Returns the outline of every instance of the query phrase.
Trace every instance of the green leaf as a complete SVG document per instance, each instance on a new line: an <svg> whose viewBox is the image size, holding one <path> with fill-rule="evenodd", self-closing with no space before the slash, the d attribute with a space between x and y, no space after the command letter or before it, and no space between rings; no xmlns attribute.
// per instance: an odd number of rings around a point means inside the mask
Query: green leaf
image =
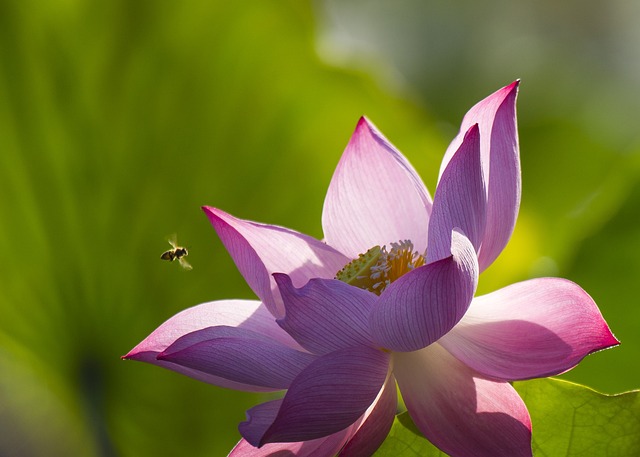
<svg viewBox="0 0 640 457"><path fill-rule="evenodd" d="M639 390L617 395L604 395L584 386L555 379L541 379L515 383L515 387L527 405L532 418L534 456L597 456L634 457L640 455L640 401Z"/></svg>
<svg viewBox="0 0 640 457"><path fill-rule="evenodd" d="M388 456L407 457L412 457L416 456L425 457L438 457L447 455L439 450L426 439L416 427L408 413L405 412L397 416L390 432L387 438L382 445L374 455L378 457Z"/></svg>
<svg viewBox="0 0 640 457"><path fill-rule="evenodd" d="M587 387L565 381L554 379L540 379L515 383L515 387L527 405L532 419L533 427L533 451L535 457L565 457L576 456L587 457L591 456L606 457L635 457L640 455L640 401L639 390L617 395L603 395ZM413 457L428 457L447 456L422 436L406 412L396 418L388 437L375 455L379 457L386 456Z"/></svg>

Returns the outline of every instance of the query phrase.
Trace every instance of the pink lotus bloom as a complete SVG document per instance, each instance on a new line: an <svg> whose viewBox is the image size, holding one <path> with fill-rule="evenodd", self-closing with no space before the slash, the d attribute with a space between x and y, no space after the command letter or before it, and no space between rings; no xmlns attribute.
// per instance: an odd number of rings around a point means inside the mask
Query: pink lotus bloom
<svg viewBox="0 0 640 457"><path fill-rule="evenodd" d="M228 300L206 303L184 311L168 320L124 357L155 364L222 387L259 392L286 390L284 397L253 407L239 428L243 437L230 456L370 456L384 440L396 415L396 382L415 424L432 443L451 456L531 456L531 422L526 407L508 381L555 375L573 368L586 354L618 344L590 296L574 283L558 278L531 279L474 299L479 274L497 258L511 236L519 209L521 185L515 107L517 81L476 104L464 118L460 132L445 154L434 200L408 161L363 117L359 122L330 183L323 211L324 242L285 228L241 220L213 207L204 208L215 230L260 301Z"/></svg>

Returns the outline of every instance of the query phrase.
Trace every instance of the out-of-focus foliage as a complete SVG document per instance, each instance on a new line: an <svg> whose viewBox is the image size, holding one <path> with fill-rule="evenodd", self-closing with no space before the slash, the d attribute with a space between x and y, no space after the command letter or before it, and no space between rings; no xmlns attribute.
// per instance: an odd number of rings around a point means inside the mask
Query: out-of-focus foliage
<svg viewBox="0 0 640 457"><path fill-rule="evenodd" d="M478 38L456 32L477 13L460 16L453 7L432 3L447 13L438 32L442 38L395 46L418 63L427 47L440 50L441 59L421 66L447 75L436 79L390 92L349 60L341 70L322 62L315 51L317 22L322 5L297 1L177 2L150 0L91 2L84 0L6 0L0 2L0 250L0 454L12 456L97 456L224 455L239 437L236 426L257 397L209 386L161 369L118 359L166 318L187 307L209 300L234 297L253 298L198 206L215 205L241 217L288 226L319 237L322 202L332 171L360 115L365 114L406 154L433 191L440 159L466 108L516 77L523 77L519 106L524 180L523 209L513 241L503 256L481 279L485 291L544 271L573 278L593 294L624 346L589 358L576 372L580 381L610 391L634 387L639 369L631 363L640 353L636 278L640 272L634 209L638 207L636 141L600 126L620 126L615 105L595 72L569 78L538 77L566 60L566 55L545 60L544 52L533 53L539 65L530 63L531 48L510 39L518 24L493 31L511 52L491 65L491 46L470 49L468 58L455 52ZM173 232L190 250L191 273L158 259ZM393 12L426 24L436 16L410 2L394 2ZM409 37L410 27L394 27L397 38ZM372 8L359 9L362 18ZM378 68L393 68L383 61Z"/></svg>
<svg viewBox="0 0 640 457"><path fill-rule="evenodd" d="M640 378L640 365L631 361L640 360L640 232L640 137L638 126L640 67L639 3L619 0L513 2L502 0L451 2L444 0L387 2L383 0L325 0L318 9L323 17L320 42L327 58L368 69L385 87L413 94L412 99L431 109L441 123L441 129L452 137L467 106L500 85L521 77L518 107L523 183L523 197L519 220L512 240L500 258L481 278L480 291L487 292L515 281L538 276L562 276L576 281L593 296L618 339L622 341L622 346L587 358L565 378L611 393L637 388Z"/></svg>
<svg viewBox="0 0 640 457"><path fill-rule="evenodd" d="M640 454L640 397L638 391L612 396L603 395L585 387L568 382L554 379L541 379L524 382L516 382L515 387L527 405L532 419L533 434L532 447L534 456L568 457L573 456L601 456L634 457ZM396 417L388 438L375 455L381 457L385 456L402 457L443 457L447 455L439 450L424 438L406 412Z"/></svg>
<svg viewBox="0 0 640 457"><path fill-rule="evenodd" d="M310 6L298 1L186 2L115 0L110 2L25 0L0 3L0 248L3 253L0 272L0 454L11 456L95 456L224 455L239 438L236 427L257 397L209 386L158 368L118 359L164 320L184 308L218 298L253 297L198 207L209 203L239 216L294 227L319 237L322 201L331 173L360 115L366 114L405 149L415 151L416 165L435 173L446 142L434 134L433 125L413 106L384 93L365 75L331 68L320 61L314 50L314 19ZM191 273L159 259L172 232L190 249Z"/></svg>

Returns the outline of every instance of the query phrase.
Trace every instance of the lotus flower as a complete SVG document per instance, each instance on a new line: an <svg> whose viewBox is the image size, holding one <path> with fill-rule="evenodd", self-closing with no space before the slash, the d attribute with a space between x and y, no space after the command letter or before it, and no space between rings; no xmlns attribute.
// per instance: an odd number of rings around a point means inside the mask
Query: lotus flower
<svg viewBox="0 0 640 457"><path fill-rule="evenodd" d="M531 279L474 299L479 274L495 260L511 237L520 204L520 170L515 108L517 81L476 104L464 118L460 132L445 153L434 200L410 164L367 119L361 118L331 180L322 214L323 242L286 228L238 219L216 208L203 208L217 233L259 301L225 300L201 304L169 319L124 357L158 365L218 386L257 392L286 390L284 397L251 408L239 429L243 437L230 456L368 456L377 450L391 427L397 409L396 382L416 427L435 445L452 456L531 456L531 422L525 405L509 382L558 374L570 369L589 353L618 344L590 296L576 284L559 278Z"/></svg>

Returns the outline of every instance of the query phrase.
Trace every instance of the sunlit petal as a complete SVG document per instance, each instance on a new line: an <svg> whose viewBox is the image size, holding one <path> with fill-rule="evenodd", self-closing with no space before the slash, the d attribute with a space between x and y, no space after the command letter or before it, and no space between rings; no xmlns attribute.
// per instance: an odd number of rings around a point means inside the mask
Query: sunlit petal
<svg viewBox="0 0 640 457"><path fill-rule="evenodd" d="M444 172L438 184L436 191L429 228L429 240L426 258L428 263L448 257L451 253L451 233L456 228L467 236L477 252L481 244L486 222L486 201L484 183L480 163L480 138L477 124L470 128L465 137L463 142Z"/></svg>
<svg viewBox="0 0 640 457"><path fill-rule="evenodd" d="M249 285L275 317L281 317L284 313L282 302L271 273L287 273L296 287L302 286L313 277L332 278L350 260L329 246L313 238L283 227L261 224L236 218L216 208L204 207L205 212L212 223L218 235L235 262L239 270Z"/></svg>
<svg viewBox="0 0 640 457"><path fill-rule="evenodd" d="M440 340L441 344L462 361L476 370L486 375L507 380L514 380L555 375L574 367L580 360L590 353L618 344L608 327L592 298L578 286L570 281L557 278L541 278L514 284L487 295L475 298L465 316L457 326Z"/></svg>
<svg viewBox="0 0 640 457"><path fill-rule="evenodd" d="M459 361L436 343L420 351L394 354L394 371L409 413L417 427L435 445L452 456L497 457L531 457L531 421L525 405L509 383L492 381L481 378L471 369Z"/></svg>
<svg viewBox="0 0 640 457"><path fill-rule="evenodd" d="M498 256L506 245L513 231L518 214L521 196L521 179L519 149L515 103L518 91L519 81L515 81L476 104L464 117L459 133L447 150L440 169L441 176L463 140L465 134L471 126L478 123L480 131L482 166L487 193L487 216L482 245L479 255L480 271L484 271Z"/></svg>
<svg viewBox="0 0 640 457"><path fill-rule="evenodd" d="M322 219L322 224L326 242L353 259L373 246L407 239L411 240L418 251L424 251L426 247L429 216L432 204L428 191L411 165L366 118L361 118L351 139L335 171L326 196Z"/></svg>
<svg viewBox="0 0 640 457"><path fill-rule="evenodd" d="M294 349L301 349L299 345L283 330L278 326L273 317L259 301L237 300L222 300L202 304L182 311L166 321L133 349L123 358L133 360L142 361L176 371L198 380L220 386L238 390L253 391L265 391L274 390L260 385L252 385L236 382L193 369L157 359L158 355L182 336L207 327L219 325L224 326L233 326L252 331Z"/></svg>
<svg viewBox="0 0 640 457"><path fill-rule="evenodd" d="M286 389L300 372L317 357L308 353L298 351L255 332L241 328L222 326L217 326L196 331L183 336L156 357L160 360L183 366L236 382L276 389Z"/></svg>

